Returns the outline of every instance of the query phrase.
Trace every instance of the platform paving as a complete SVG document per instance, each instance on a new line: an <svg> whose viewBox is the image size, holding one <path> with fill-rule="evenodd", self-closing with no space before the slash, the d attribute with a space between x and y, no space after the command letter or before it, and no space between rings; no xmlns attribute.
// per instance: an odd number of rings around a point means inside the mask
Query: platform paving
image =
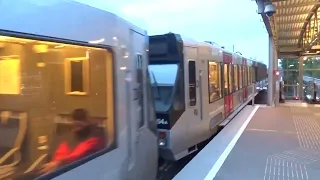
<svg viewBox="0 0 320 180"><path fill-rule="evenodd" d="M301 107L297 106L290 106L273 108L267 107L260 107L252 118L250 122L225 161L213 180L320 180L320 107Z"/></svg>

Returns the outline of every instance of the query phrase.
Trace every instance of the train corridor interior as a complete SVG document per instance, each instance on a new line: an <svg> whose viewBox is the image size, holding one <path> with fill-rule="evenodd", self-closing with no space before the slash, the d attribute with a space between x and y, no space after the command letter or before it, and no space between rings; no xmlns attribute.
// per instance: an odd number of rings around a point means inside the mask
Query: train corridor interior
<svg viewBox="0 0 320 180"><path fill-rule="evenodd" d="M104 145L103 149L113 149L115 139L114 134L113 101L112 53L107 49L38 40L0 36L0 135L1 139L0 144L0 179L6 179L17 173L25 173L30 172L40 167L49 162L60 143L66 141L73 149L79 140L73 133L72 129L73 121L71 117L71 112L76 109L81 108L88 112L88 119L93 127L92 131L95 136L101 138Z"/></svg>

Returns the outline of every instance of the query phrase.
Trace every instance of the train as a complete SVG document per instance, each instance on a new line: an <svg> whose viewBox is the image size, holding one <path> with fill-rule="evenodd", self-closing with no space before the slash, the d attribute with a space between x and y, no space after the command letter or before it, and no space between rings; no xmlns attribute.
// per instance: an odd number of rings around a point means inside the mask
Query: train
<svg viewBox="0 0 320 180"><path fill-rule="evenodd" d="M169 33L149 37L146 31L111 13L73 1L63 0L51 1L47 3L31 1L19 1L18 7L8 0L2 0L0 4L2 15L0 20L0 134L8 140L0 142L0 179L51 179L61 180L78 179L112 180L156 179L159 155L165 159L176 161L197 150L197 144L212 136L220 123L236 111L266 85L266 65L243 57L237 53L229 52L218 46L184 38L177 34ZM79 128L86 127L87 133L76 133ZM43 167L52 167L44 173L37 171ZM78 147L84 142L91 142L84 146ZM80 111L81 116L73 114ZM88 121L90 126L82 125ZM64 156L57 150L63 150Z"/></svg>
<svg viewBox="0 0 320 180"><path fill-rule="evenodd" d="M8 0L0 1L0 9L5 15L0 17L0 131L1 137L6 137L8 142L1 141L0 174L0 179L11 179L20 178L25 175L25 179L54 179L59 180L82 179L86 180L113 179L156 179L158 160L157 125L153 106L149 102L153 101L147 72L148 64L148 36L146 31L111 13L76 2L62 0L45 3L33 1L19 1L19 7ZM89 113L89 118L96 126L96 133L99 138L105 138L106 143L103 149L90 154L50 172L32 176L32 172L53 161L59 147L59 142L68 142L69 146L77 142L72 133L72 111L79 108L84 109ZM8 150L4 155L2 150Z"/></svg>
<svg viewBox="0 0 320 180"><path fill-rule="evenodd" d="M248 58L242 57L240 53L236 53L230 52L219 46L209 42L198 42L188 38L185 38L178 34L170 33L167 34L150 36L149 43L149 71L151 79L153 96L155 100L156 115L158 124L159 152L161 157L167 160L176 161L198 150L197 145L205 141L217 132L221 123L233 113L240 111L242 106L252 100L258 91L262 90L267 84L267 68L265 64Z"/></svg>

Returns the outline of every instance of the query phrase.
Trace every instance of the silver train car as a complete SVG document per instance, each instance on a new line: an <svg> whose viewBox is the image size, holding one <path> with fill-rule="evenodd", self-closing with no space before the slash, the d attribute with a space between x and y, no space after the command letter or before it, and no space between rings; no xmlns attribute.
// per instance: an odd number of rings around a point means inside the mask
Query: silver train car
<svg viewBox="0 0 320 180"><path fill-rule="evenodd" d="M243 57L240 54L228 52L221 48L212 44L199 42L183 38L179 34L169 33L168 34L151 36L149 38L149 57L150 59L149 70L154 98L158 125L159 149L161 157L167 160L178 160L196 151L199 144L207 140L217 132L219 124L236 111L240 111L243 104L248 102L254 95L258 91L266 86L267 73L266 69L266 65Z"/></svg>
<svg viewBox="0 0 320 180"><path fill-rule="evenodd" d="M113 14L82 4L65 0L60 0L47 2L33 1L18 1L2 0L0 4L0 9L3 14L0 18L0 134L6 141L1 140L0 148L4 154L0 154L0 179L12 179L23 176L30 177L34 171L46 164L54 161L69 162L60 166L55 166L50 170L31 179L53 179L60 180L83 179L102 180L109 179L116 180L155 179L158 165L157 127L148 70L148 37L146 31L140 29ZM73 133L75 122L72 113L76 109L82 109L83 115L93 126L89 133L96 133L86 145L81 147L72 145L79 141ZM57 154L57 149L63 150L66 155Z"/></svg>

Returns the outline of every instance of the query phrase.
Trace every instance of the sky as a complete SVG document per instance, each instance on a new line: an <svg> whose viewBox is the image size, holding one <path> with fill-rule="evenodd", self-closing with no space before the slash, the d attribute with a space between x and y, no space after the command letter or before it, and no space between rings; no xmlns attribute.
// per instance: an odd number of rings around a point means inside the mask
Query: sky
<svg viewBox="0 0 320 180"><path fill-rule="evenodd" d="M256 14L257 6L255 1L247 0L158 0L76 0L76 1L111 12L123 18L141 28L147 30L149 35L163 34L170 32L177 33L192 39L199 41L210 41L215 42L221 46L225 46L228 50L232 51L234 46L235 50L240 52L245 56L255 58L259 61L268 62L268 35L260 15Z"/></svg>

